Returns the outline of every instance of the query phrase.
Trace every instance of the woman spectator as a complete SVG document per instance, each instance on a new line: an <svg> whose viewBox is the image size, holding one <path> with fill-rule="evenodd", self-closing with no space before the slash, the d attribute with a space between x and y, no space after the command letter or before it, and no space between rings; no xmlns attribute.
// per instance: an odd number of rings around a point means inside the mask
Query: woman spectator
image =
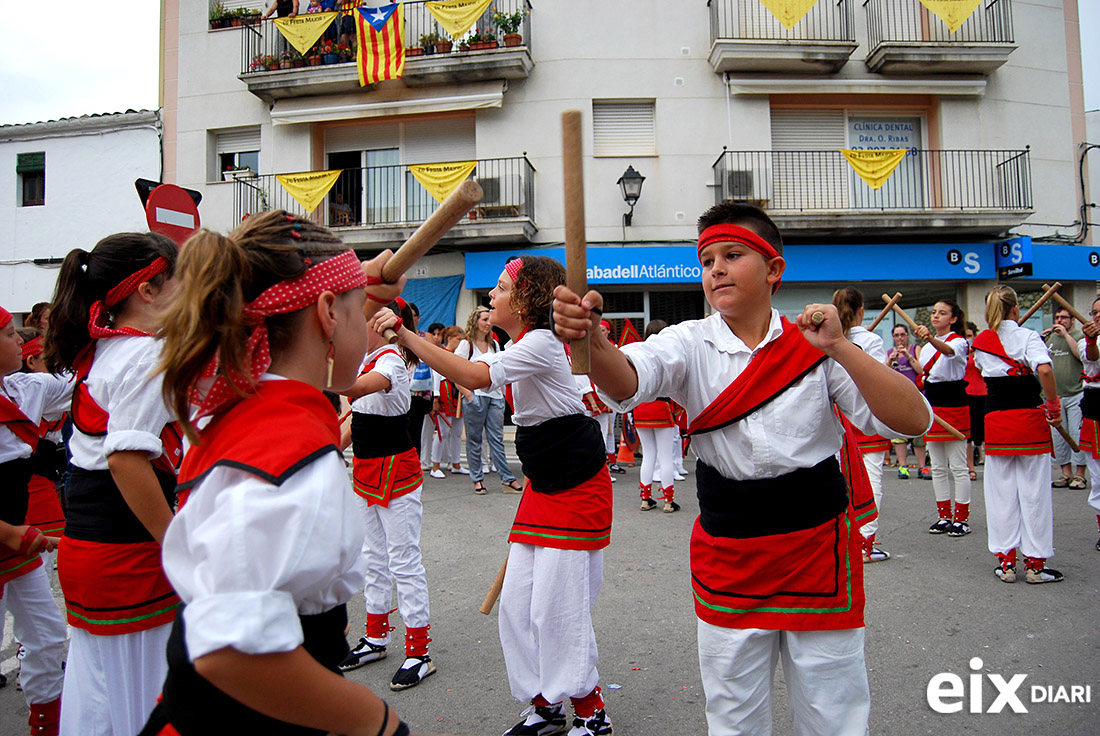
<svg viewBox="0 0 1100 736"><path fill-rule="evenodd" d="M922 367L915 355L914 347L909 344L909 331L906 325L898 324L893 328L892 333L894 347L887 355L886 362L890 367L904 375L916 384L919 375L923 373ZM893 447L897 455L899 478L910 478L909 469L907 465L907 441L903 439L892 440ZM923 437L912 439L915 454L917 458L917 467L923 468L925 461L925 449Z"/></svg>
<svg viewBox="0 0 1100 736"><path fill-rule="evenodd" d="M492 461L500 476L504 493L521 493L522 489L508 465L503 442L503 425L505 401L502 390L476 389L471 398L463 397L462 404L465 421L467 465L470 471L475 493L482 496L486 493L482 460L482 443L483 431L488 440ZM456 348L455 354L472 361L490 353L497 353L500 349L493 335L489 319L489 309L479 305L470 314L467 321L464 338Z"/></svg>

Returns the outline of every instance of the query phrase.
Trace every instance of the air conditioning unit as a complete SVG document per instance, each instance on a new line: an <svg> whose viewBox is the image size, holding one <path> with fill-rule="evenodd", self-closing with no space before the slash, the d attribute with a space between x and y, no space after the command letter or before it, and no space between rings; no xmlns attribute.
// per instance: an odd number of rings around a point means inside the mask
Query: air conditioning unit
<svg viewBox="0 0 1100 736"><path fill-rule="evenodd" d="M481 202L486 205L495 205L501 203L501 182L500 177L479 177L477 181L481 187L483 194Z"/></svg>
<svg viewBox="0 0 1100 736"><path fill-rule="evenodd" d="M518 174L506 174L496 177L487 177L479 178L478 182L482 189L483 196L478 209L482 217L516 217L522 215L526 202L526 194L523 177Z"/></svg>
<svg viewBox="0 0 1100 736"><path fill-rule="evenodd" d="M729 199L738 200L748 200L754 198L754 185L753 172L750 170L732 170L727 172L726 185L726 193Z"/></svg>

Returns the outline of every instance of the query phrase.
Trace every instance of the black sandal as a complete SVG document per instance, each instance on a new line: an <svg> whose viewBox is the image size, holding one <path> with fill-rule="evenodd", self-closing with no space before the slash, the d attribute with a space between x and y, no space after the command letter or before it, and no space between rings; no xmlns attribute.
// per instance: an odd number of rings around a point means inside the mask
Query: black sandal
<svg viewBox="0 0 1100 736"><path fill-rule="evenodd" d="M487 491L484 486L483 481L474 481L474 491L476 495L486 495Z"/></svg>
<svg viewBox="0 0 1100 736"><path fill-rule="evenodd" d="M502 483L502 489L505 494L517 494L523 492L523 486L517 481L519 480L513 478L509 483Z"/></svg>

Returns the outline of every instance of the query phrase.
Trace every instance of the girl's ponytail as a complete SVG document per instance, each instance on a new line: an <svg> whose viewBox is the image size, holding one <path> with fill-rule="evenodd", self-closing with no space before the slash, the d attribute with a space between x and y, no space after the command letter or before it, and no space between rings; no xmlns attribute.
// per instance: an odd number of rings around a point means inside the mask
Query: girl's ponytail
<svg viewBox="0 0 1100 736"><path fill-rule="evenodd" d="M89 312L92 301L87 295L87 266L90 253L78 248L70 251L63 261L52 300L51 314L43 351L43 357L49 370L56 373L65 370L71 370L75 357L91 340L88 330Z"/></svg>
<svg viewBox="0 0 1100 736"><path fill-rule="evenodd" d="M1017 293L1010 287L1006 285L997 285L987 294L985 315L988 326L991 330L996 331L1007 316L1018 303Z"/></svg>
<svg viewBox="0 0 1100 736"><path fill-rule="evenodd" d="M864 307L864 298L861 292L853 288L845 287L835 291L832 298L833 305L837 308L843 333L846 337L853 326L857 326L859 309Z"/></svg>

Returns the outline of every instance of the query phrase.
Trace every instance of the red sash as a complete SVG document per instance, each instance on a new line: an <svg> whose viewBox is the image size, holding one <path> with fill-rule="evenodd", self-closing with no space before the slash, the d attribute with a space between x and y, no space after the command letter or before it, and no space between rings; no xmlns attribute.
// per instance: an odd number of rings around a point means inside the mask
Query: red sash
<svg viewBox="0 0 1100 736"><path fill-rule="evenodd" d="M987 413L985 420L985 448L988 455L1010 456L1051 454L1053 450L1050 427L1045 420L1042 408L1036 407L994 411ZM1032 375L1029 365L1008 356L996 332L984 329L973 341L973 349L995 356L1009 365L1008 376Z"/></svg>
<svg viewBox="0 0 1100 736"><path fill-rule="evenodd" d="M878 452L888 452L891 447L891 441L879 435L867 435L863 433L857 428L853 427L853 432L856 442L862 453L866 454Z"/></svg>
<svg viewBox="0 0 1100 736"><path fill-rule="evenodd" d="M36 569L42 565L41 554L36 554L32 556L20 556L17 552L6 547L0 545L0 594L2 594L2 586L7 583L24 575Z"/></svg>
<svg viewBox="0 0 1100 736"><path fill-rule="evenodd" d="M423 475L419 456L413 447L397 455L371 458L353 458L353 491L368 502L368 506L377 505L388 507L390 501L414 491L423 484Z"/></svg>
<svg viewBox="0 0 1100 736"><path fill-rule="evenodd" d="M663 428L672 427L676 425L671 402L666 399L639 404L633 411L634 426L638 428Z"/></svg>
<svg viewBox="0 0 1100 736"><path fill-rule="evenodd" d="M1100 444L1097 440L1100 435L1100 421L1084 418L1082 424L1079 446L1084 451L1090 452L1093 458L1100 458Z"/></svg>
<svg viewBox="0 0 1100 736"><path fill-rule="evenodd" d="M613 497L609 470L604 466L590 479L573 488L547 493L541 493L533 490L528 479L507 541L559 549L588 550L603 549L610 544Z"/></svg>
<svg viewBox="0 0 1100 736"><path fill-rule="evenodd" d="M825 354L807 342L797 327L781 316L783 331L780 336L760 349L742 373L688 425L688 434L712 431L734 423L774 399L805 376L826 358Z"/></svg>
<svg viewBox="0 0 1100 736"><path fill-rule="evenodd" d="M17 404L6 396L0 393L0 423L5 425L22 441L30 446L34 450L37 446L39 438L38 426L24 414Z"/></svg>
<svg viewBox="0 0 1100 736"><path fill-rule="evenodd" d="M26 516L26 524L39 528L46 536L59 536L65 532L65 517L60 503L56 483L40 475L32 475L28 487L28 508Z"/></svg>
<svg viewBox="0 0 1100 736"><path fill-rule="evenodd" d="M583 395L582 399L589 412L592 416L611 412L610 408L599 398L594 384L590 379L590 384L591 390Z"/></svg>
<svg viewBox="0 0 1100 736"><path fill-rule="evenodd" d="M942 354L939 350L933 346L933 351L934 353L930 360L923 366L924 375L927 376L941 356ZM942 339L937 337L936 339L940 339L943 343L948 343L952 340L961 337L952 331L944 337Z"/></svg>
<svg viewBox="0 0 1100 736"><path fill-rule="evenodd" d="M403 359L399 352L393 349L386 349L381 352L371 361L364 366L359 375L361 377L374 369L378 361L383 355L392 354Z"/></svg>
<svg viewBox="0 0 1100 736"><path fill-rule="evenodd" d="M960 432L969 440L971 432L969 406L954 407L932 406L933 411L936 416L942 419ZM936 442L959 441L957 438L937 423L934 423L925 435L926 442Z"/></svg>
<svg viewBox="0 0 1100 736"><path fill-rule="evenodd" d="M995 331L986 329L977 335L972 344L974 350L987 353L1000 359L1010 366L1008 373L1011 376L1028 375L1032 374L1031 368L1024 363L1008 356L998 335Z"/></svg>

